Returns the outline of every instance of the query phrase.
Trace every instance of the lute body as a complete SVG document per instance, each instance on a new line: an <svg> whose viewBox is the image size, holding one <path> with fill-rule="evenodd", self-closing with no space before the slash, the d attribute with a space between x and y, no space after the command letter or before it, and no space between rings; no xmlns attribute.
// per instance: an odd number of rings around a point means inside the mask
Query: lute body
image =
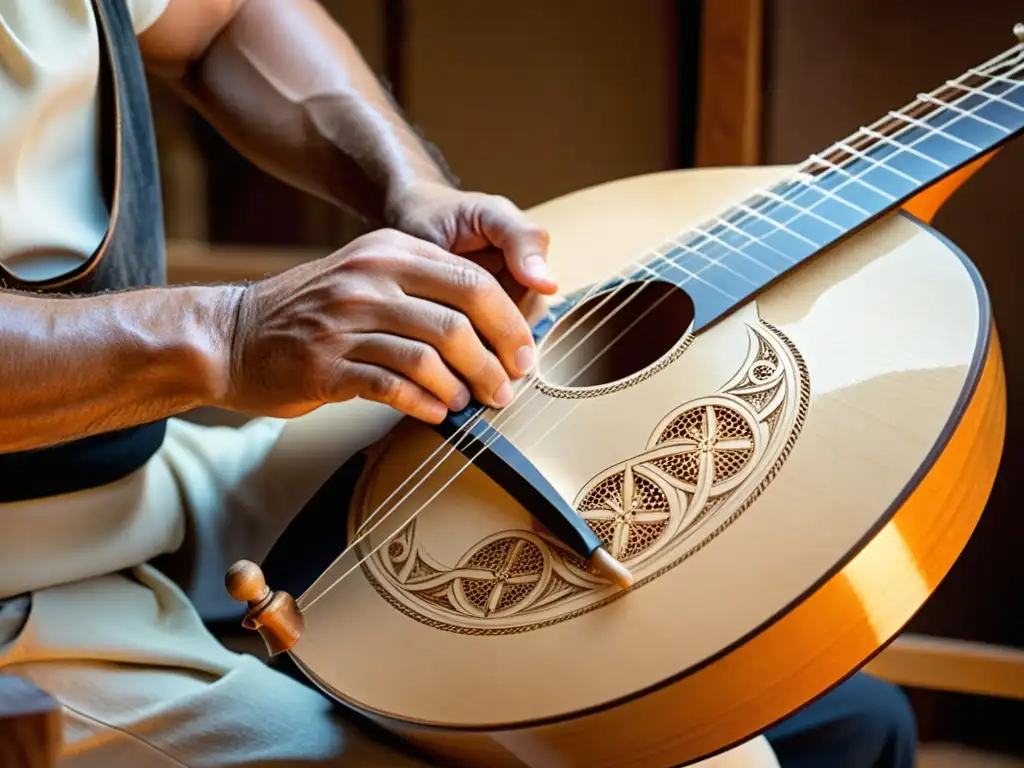
<svg viewBox="0 0 1024 768"><path fill-rule="evenodd" d="M965 253L904 209L887 212L709 321L699 279L659 293L629 302L601 327L613 300L587 319L599 286L681 232L793 172L790 167L666 172L596 186L540 205L528 213L551 232L550 260L565 296L553 326L542 335L540 374L506 410L485 416L578 512L637 579L627 591L587 572L586 564L538 527L530 512L429 426L381 411L383 438L362 450L309 502L263 565L269 585L295 594L304 626L288 652L301 670L326 693L449 765L670 767L699 760L757 735L851 675L898 634L954 564L985 506L1000 459L1005 421L1004 374L984 281ZM557 341L567 328L588 331L578 354L559 369ZM629 330L625 327L654 304L651 297L667 299ZM383 519L336 563L346 545ZM936 204L917 198L922 212Z"/></svg>

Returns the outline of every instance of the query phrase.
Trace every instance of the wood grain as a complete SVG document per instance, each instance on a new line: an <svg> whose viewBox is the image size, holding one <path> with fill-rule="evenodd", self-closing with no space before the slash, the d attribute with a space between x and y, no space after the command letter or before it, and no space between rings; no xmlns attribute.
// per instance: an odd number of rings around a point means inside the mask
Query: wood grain
<svg viewBox="0 0 1024 768"><path fill-rule="evenodd" d="M540 448L527 438L519 443L538 467L572 491L644 440L665 409L709 395L741 361L746 330L762 319L792 339L812 376L810 414L784 467L755 502L756 514L745 514L710 545L622 601L542 628L494 638L437 631L383 601L366 578L345 579L309 609L301 597L308 628L292 656L324 690L452 764L506 766L542 765L554 754L565 766L658 766L700 758L746 739L827 690L892 640L949 571L982 511L999 461L1005 427L1005 381L1000 350L982 288L973 284L964 257L916 221L897 213L760 295L757 302L692 342L683 357L627 388L581 400ZM576 192L529 211L553 234L551 260L563 291L581 288L732 200L786 173L780 169L675 171L618 181ZM522 528L515 510L469 473L446 489L445 504L418 517L415 551L436 553L441 568L470 550L463 538ZM376 450L353 502L360 513L371 511L435 444L409 422ZM765 603L790 605L756 633L732 640ZM358 668L340 663L350 649L372 649ZM917 276L926 267L935 280L924 291ZM929 321L909 326L909 318L922 311ZM309 585L288 585L296 596ZM404 685L379 685L378 676ZM325 584L334 580L325 562Z"/></svg>
<svg viewBox="0 0 1024 768"><path fill-rule="evenodd" d="M744 166L761 164L762 155L763 18L764 14L763 0L704 0L701 36L700 91L697 136L696 161L697 166Z"/></svg>
<svg viewBox="0 0 1024 768"><path fill-rule="evenodd" d="M11 675L0 675L0 768L50 768L55 765L55 758L60 738L60 707L53 698L24 678Z"/></svg>

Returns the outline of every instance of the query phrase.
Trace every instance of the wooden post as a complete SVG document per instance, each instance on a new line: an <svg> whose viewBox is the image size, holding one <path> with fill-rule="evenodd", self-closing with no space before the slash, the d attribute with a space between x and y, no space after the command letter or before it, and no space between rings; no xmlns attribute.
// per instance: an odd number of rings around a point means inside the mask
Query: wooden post
<svg viewBox="0 0 1024 768"><path fill-rule="evenodd" d="M759 165L762 161L764 18L764 0L703 0L696 157L694 162L698 167Z"/></svg>
<svg viewBox="0 0 1024 768"><path fill-rule="evenodd" d="M61 720L59 703L26 679L11 675L0 675L0 768L52 768L55 764L60 741Z"/></svg>

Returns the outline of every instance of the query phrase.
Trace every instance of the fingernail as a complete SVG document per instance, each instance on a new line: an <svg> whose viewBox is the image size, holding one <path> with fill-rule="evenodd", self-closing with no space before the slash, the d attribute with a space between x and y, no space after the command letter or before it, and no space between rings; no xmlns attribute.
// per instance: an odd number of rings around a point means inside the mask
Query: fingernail
<svg viewBox="0 0 1024 768"><path fill-rule="evenodd" d="M511 384L505 381L493 395L493 401L497 407L503 407L509 403L513 396L513 390Z"/></svg>
<svg viewBox="0 0 1024 768"><path fill-rule="evenodd" d="M532 369L535 355L534 350L532 346L521 346L514 354L513 361L518 371L522 374L526 374Z"/></svg>
<svg viewBox="0 0 1024 768"><path fill-rule="evenodd" d="M549 280L549 271L545 260L542 256L534 254L526 258L523 265L523 270L530 279L542 282Z"/></svg>
<svg viewBox="0 0 1024 768"><path fill-rule="evenodd" d="M469 402L471 397L470 392L466 389L462 389L450 403L450 410L454 412L459 412L465 409Z"/></svg>

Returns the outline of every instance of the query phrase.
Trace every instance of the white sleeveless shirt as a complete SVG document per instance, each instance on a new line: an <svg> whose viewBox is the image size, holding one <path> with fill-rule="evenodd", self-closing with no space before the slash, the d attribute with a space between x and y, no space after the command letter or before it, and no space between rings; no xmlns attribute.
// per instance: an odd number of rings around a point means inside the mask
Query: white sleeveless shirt
<svg viewBox="0 0 1024 768"><path fill-rule="evenodd" d="M55 277L77 268L93 254L107 230L109 214L102 193L99 160L97 91L100 49L97 21L92 0L0 0L0 264L18 279L34 280ZM163 12L169 0L126 0L138 35L152 25Z"/></svg>

